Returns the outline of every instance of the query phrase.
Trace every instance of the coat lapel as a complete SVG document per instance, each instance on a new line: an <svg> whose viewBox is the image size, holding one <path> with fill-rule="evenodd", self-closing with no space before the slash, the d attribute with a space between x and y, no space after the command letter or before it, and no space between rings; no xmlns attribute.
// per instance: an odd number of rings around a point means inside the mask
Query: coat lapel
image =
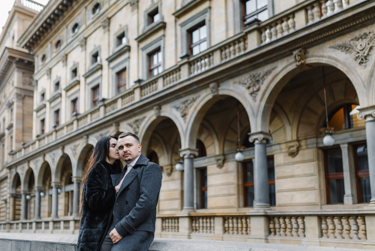
<svg viewBox="0 0 375 251"><path fill-rule="evenodd" d="M118 174L114 174L110 175L111 177L112 182L113 186L117 186L121 180L121 179L123 175L122 173Z"/></svg>
<svg viewBox="0 0 375 251"><path fill-rule="evenodd" d="M118 193L118 195L120 194L122 190L128 186L134 179L137 175L137 171L133 167L127 175L124 180L122 184Z"/></svg>

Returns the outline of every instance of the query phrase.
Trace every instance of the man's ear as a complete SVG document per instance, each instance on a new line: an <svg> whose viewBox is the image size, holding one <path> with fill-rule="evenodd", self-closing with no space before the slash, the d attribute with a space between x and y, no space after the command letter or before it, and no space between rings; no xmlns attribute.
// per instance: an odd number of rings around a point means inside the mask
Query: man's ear
<svg viewBox="0 0 375 251"><path fill-rule="evenodd" d="M138 146L139 151L141 151L142 147L142 145L140 143Z"/></svg>

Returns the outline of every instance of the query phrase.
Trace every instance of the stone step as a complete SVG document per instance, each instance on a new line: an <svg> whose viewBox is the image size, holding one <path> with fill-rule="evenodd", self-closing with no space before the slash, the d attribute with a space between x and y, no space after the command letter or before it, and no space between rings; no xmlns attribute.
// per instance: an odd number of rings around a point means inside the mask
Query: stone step
<svg viewBox="0 0 375 251"><path fill-rule="evenodd" d="M361 249L353 249L329 247L321 247L297 245L273 244L254 243L244 242L215 241L203 240L186 240L172 239L156 238L148 251L302 251L364 251ZM0 251L58 251L62 250L67 251L76 251L77 235L55 234L35 234L13 233L0 233Z"/></svg>

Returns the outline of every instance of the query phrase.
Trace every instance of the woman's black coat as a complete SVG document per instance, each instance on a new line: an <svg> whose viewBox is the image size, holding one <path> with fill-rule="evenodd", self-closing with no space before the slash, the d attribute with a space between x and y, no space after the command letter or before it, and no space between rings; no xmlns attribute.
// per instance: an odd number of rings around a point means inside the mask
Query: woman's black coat
<svg viewBox="0 0 375 251"><path fill-rule="evenodd" d="M116 194L115 189L112 183L110 175L121 171L120 167L116 165L112 166L107 163L100 163L93 166L88 175L84 188L82 211L82 215L80 224L80 228L77 247L77 251L93 251L100 250L100 247L111 217Z"/></svg>

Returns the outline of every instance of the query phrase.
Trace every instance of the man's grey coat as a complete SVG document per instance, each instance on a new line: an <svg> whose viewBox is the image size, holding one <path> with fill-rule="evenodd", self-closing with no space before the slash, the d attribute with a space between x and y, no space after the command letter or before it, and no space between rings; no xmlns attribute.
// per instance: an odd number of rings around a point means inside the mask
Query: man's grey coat
<svg viewBox="0 0 375 251"><path fill-rule="evenodd" d="M113 222L117 231L126 241L126 242L120 240L117 244L115 244L112 250L147 250L151 243L146 242L147 247L142 246L143 243L139 243L139 235L138 231L143 231L152 233L152 240L155 230L156 210L162 179L162 173L160 167L141 154L137 162L125 178L116 197L113 213ZM126 172L127 166L121 174L111 175L112 181L114 186L118 185ZM133 233L137 243L131 241Z"/></svg>

